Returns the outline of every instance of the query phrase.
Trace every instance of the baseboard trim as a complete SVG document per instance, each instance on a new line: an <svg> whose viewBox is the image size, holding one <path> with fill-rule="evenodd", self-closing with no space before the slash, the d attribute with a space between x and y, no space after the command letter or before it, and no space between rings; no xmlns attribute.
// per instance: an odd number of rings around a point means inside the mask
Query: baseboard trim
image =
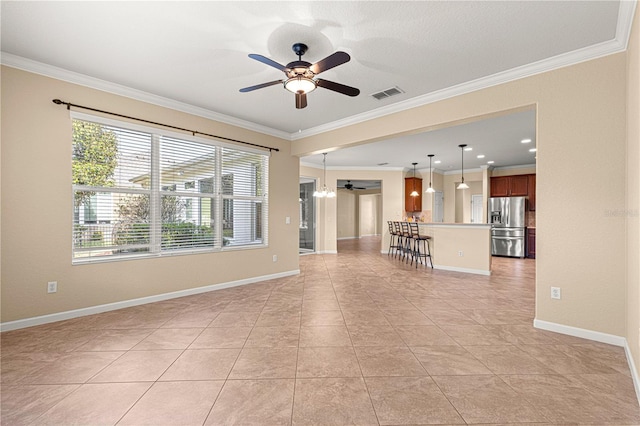
<svg viewBox="0 0 640 426"><path fill-rule="evenodd" d="M546 321L534 319L533 327L544 330L550 331L594 341L618 346L624 348L638 402L640 403L640 377L636 368L628 342L625 337L574 327Z"/></svg>
<svg viewBox="0 0 640 426"><path fill-rule="evenodd" d="M476 269L464 268L450 266L434 265L434 269L450 271L457 272L469 273L474 274L489 276L491 275L491 271L481 270Z"/></svg>
<svg viewBox="0 0 640 426"><path fill-rule="evenodd" d="M489 276L491 275L491 271L480 270L467 268L462 268L449 266L435 265L434 263L433 268L436 269L450 271L475 274ZM380 253L389 255L389 250L381 250ZM392 255L395 253L391 253Z"/></svg>
<svg viewBox="0 0 640 426"><path fill-rule="evenodd" d="M627 340L625 338L625 352L629 366L634 386L639 405L640 405L640 377L636 368L632 354Z"/></svg>
<svg viewBox="0 0 640 426"><path fill-rule="evenodd" d="M280 278L296 275L300 274L300 269L228 282L172 292L100 305L34 317L2 323L0 323L0 332L8 331L50 323L119 309L151 303L224 289Z"/></svg>
<svg viewBox="0 0 640 426"><path fill-rule="evenodd" d="M624 347L626 343L626 339L623 337L591 330L574 327L561 324L534 319L534 327L540 329L544 330L586 339L594 341L613 345L621 347Z"/></svg>

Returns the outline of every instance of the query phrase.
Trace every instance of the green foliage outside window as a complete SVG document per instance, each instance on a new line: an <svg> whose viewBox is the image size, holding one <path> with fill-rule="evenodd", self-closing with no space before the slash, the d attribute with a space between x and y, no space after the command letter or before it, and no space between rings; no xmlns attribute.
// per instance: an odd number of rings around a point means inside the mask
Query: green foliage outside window
<svg viewBox="0 0 640 426"><path fill-rule="evenodd" d="M110 187L114 185L113 175L117 165L118 145L115 133L96 123L73 120L73 146L72 177L74 185L80 185L98 187ZM75 199L76 207L89 202L93 192L76 192Z"/></svg>

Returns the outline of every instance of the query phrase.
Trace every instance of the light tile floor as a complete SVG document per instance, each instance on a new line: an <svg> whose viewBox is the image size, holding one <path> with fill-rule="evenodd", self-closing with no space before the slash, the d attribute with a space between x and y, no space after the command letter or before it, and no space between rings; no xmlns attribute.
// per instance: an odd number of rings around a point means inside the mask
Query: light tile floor
<svg viewBox="0 0 640 426"><path fill-rule="evenodd" d="M115 425L228 425L293 425L502 424L640 424L640 412L623 349L534 329L534 260L495 258L493 274L488 277L412 267L379 252L380 238L339 241L339 255L314 255L300 257L301 275L30 328L1 334L2 425Z"/></svg>

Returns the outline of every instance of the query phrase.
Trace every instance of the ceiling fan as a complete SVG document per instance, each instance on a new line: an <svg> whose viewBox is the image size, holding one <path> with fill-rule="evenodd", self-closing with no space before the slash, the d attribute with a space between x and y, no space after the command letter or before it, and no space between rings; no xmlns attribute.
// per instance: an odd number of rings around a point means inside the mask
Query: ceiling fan
<svg viewBox="0 0 640 426"><path fill-rule="evenodd" d="M275 68L285 73L286 78L282 80L277 80L239 89L244 93L278 84L283 82L285 88L295 94L295 103L297 109L301 109L307 106L306 94L320 87L353 97L359 95L360 91L359 89L338 83L322 79L315 77L320 73L350 61L350 57L347 53L340 51L334 53L314 64L309 63L301 59L302 55L308 50L308 46L302 43L296 43L291 47L295 54L298 55L298 60L291 62L284 66L270 59L258 54L249 54L248 56L253 59Z"/></svg>
<svg viewBox="0 0 640 426"><path fill-rule="evenodd" d="M347 182L344 186L344 188L351 191L355 189L358 190L363 190L367 188L362 187L355 187L353 184L352 185L350 180L347 180Z"/></svg>

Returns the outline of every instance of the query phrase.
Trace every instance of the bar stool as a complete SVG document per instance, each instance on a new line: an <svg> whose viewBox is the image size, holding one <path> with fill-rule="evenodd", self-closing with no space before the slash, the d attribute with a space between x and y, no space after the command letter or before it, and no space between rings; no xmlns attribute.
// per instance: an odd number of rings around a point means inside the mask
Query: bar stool
<svg viewBox="0 0 640 426"><path fill-rule="evenodd" d="M390 242L388 252L388 257L392 252L393 250L398 251L399 246L398 241L400 237L400 235L396 232L393 221L388 221L389 232L390 236ZM395 252L394 255L395 257Z"/></svg>
<svg viewBox="0 0 640 426"><path fill-rule="evenodd" d="M401 227L401 223L397 221L394 221L393 223L396 236L397 236L396 245L396 252L394 257L401 255L404 257L405 236L403 232Z"/></svg>
<svg viewBox="0 0 640 426"><path fill-rule="evenodd" d="M413 262L412 241L412 236L410 228L409 223L405 222L401 222L402 233L403 237L403 245L402 249L403 253L403 258L407 255L406 262L407 264L409 260L407 256L411 256Z"/></svg>
<svg viewBox="0 0 640 426"><path fill-rule="evenodd" d="M419 227L417 223L410 223L411 239L414 243L412 253L412 263L414 258L416 258L416 269L418 264L418 262L422 263L421 258L425 258L425 266L426 264L426 259L429 258L429 262L433 270L433 263L430 254L429 244L430 236L420 235L419 231ZM421 252L420 247L422 243L423 250Z"/></svg>

